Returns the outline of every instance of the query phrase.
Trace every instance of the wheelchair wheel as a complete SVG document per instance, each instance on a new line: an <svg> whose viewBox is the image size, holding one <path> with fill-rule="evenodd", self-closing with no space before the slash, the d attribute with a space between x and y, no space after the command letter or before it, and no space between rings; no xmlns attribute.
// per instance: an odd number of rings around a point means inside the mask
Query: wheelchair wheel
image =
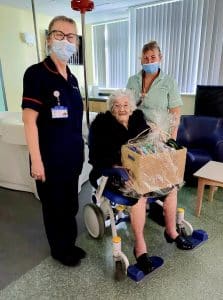
<svg viewBox="0 0 223 300"><path fill-rule="evenodd" d="M96 205L92 203L88 204L87 203L84 207L84 222L90 236L96 239L99 239L103 237L105 230L105 223L103 213L101 209Z"/></svg>

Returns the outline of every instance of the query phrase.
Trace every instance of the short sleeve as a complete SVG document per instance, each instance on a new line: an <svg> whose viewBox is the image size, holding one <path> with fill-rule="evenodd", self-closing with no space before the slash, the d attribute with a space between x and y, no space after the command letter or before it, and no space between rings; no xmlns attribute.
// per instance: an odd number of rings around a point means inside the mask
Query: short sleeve
<svg viewBox="0 0 223 300"><path fill-rule="evenodd" d="M170 84L169 97L169 108L174 108L180 106L184 105L183 104L179 91L176 81L172 79L171 86Z"/></svg>
<svg viewBox="0 0 223 300"><path fill-rule="evenodd" d="M127 89L131 90L134 94L136 101L138 100L140 92L141 92L140 87L141 85L139 83L139 79L137 75L133 75L135 76L131 76L128 80L126 87Z"/></svg>
<svg viewBox="0 0 223 300"><path fill-rule="evenodd" d="M22 109L29 108L34 110L38 112L41 110L43 103L41 97L41 78L40 73L37 69L38 65L34 65L34 66L29 67L26 71L23 78L23 90L22 105Z"/></svg>

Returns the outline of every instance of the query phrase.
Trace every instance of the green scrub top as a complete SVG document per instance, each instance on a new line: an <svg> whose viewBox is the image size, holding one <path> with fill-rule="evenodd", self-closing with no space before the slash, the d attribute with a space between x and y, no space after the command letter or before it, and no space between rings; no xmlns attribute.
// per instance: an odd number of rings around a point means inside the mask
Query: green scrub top
<svg viewBox="0 0 223 300"><path fill-rule="evenodd" d="M161 69L158 77L154 80L149 90L146 94L141 105L137 107L143 111L148 121L159 125L164 122L164 118L168 118L167 117L169 109L177 107L184 105L183 104L176 82L168 75L164 74ZM126 87L134 92L136 103L140 99L142 88L142 72L140 71L139 73L129 78L128 82Z"/></svg>

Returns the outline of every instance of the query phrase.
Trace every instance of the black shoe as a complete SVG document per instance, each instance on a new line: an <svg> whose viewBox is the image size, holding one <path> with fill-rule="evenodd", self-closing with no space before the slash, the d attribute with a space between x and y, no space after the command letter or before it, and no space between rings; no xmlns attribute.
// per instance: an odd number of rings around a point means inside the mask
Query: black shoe
<svg viewBox="0 0 223 300"><path fill-rule="evenodd" d="M80 265L80 260L79 256L67 255L61 256L60 254L59 256L52 253L51 254L51 255L54 259L58 261L62 264L66 266L76 266Z"/></svg>
<svg viewBox="0 0 223 300"><path fill-rule="evenodd" d="M166 231L165 229L164 234L164 236L166 240L168 243L172 243L175 242L177 247L178 248L182 250L190 250L194 248L194 246L191 241L190 242L187 238L180 235L179 235L174 239L169 236Z"/></svg>
<svg viewBox="0 0 223 300"><path fill-rule="evenodd" d="M152 263L148 255L148 253L145 253L141 255L138 257L136 257L135 249L134 248L133 252L137 262L136 266L146 275L153 271Z"/></svg>
<svg viewBox="0 0 223 300"><path fill-rule="evenodd" d="M74 249L74 253L81 259L85 258L87 254L86 253L83 249L77 246L75 246Z"/></svg>

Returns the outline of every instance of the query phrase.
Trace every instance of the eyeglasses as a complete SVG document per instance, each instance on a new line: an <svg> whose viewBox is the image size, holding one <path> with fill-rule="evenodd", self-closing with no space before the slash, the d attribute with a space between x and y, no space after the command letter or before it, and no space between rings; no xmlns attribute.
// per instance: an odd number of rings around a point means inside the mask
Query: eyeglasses
<svg viewBox="0 0 223 300"><path fill-rule="evenodd" d="M130 105L129 107L129 104L122 104L124 105L120 104L114 104L113 107L113 109L118 110L122 109L126 110L129 109Z"/></svg>
<svg viewBox="0 0 223 300"><path fill-rule="evenodd" d="M48 36L53 35L53 37L57 40L64 40L65 36L66 37L68 41L72 43L74 42L78 42L79 39L77 34L72 33L64 34L62 31L55 30L51 31L48 35Z"/></svg>

